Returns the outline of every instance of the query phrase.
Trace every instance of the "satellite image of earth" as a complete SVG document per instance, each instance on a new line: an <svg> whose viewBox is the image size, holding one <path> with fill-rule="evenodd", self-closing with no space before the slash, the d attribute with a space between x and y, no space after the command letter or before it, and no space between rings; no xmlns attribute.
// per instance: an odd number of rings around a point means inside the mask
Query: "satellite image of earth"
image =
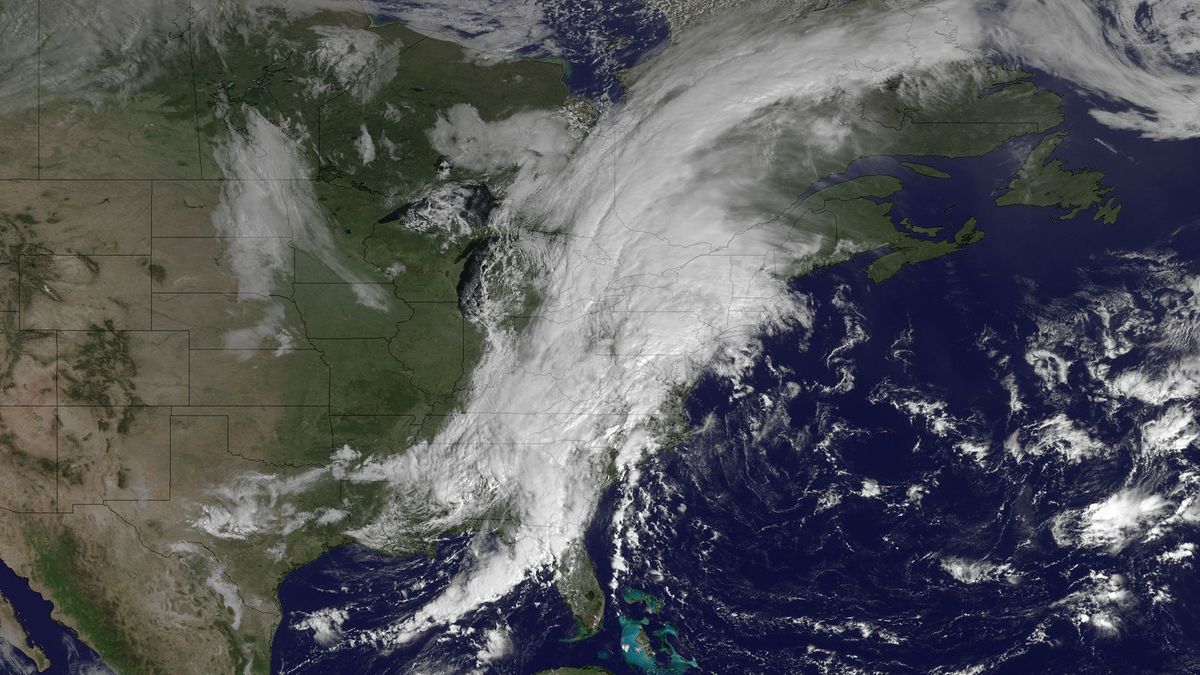
<svg viewBox="0 0 1200 675"><path fill-rule="evenodd" d="M0 0L0 673L281 674L1200 673L1200 15L1197 0Z"/></svg>

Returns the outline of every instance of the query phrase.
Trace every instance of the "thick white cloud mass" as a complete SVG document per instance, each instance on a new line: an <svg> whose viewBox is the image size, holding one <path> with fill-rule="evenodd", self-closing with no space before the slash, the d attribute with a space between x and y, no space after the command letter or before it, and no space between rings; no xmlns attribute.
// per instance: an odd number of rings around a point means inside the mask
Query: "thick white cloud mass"
<svg viewBox="0 0 1200 675"><path fill-rule="evenodd" d="M429 133L434 145L465 166L485 170L516 162L521 169L498 219L515 233L541 302L535 319L519 334L490 323L487 355L474 374L466 408L448 419L434 441L359 467L347 479L390 481L393 499L378 520L355 535L384 549L401 539L489 521L507 530L500 544L476 552L475 563L408 621L354 640L403 640L504 596L534 570L555 563L577 542L593 512L608 462L635 476L637 459L656 446L647 421L701 369L744 361L759 331L801 316L783 282L821 243L815 234L794 231L777 217L833 156L859 140L849 135L855 97L903 72L946 73L950 64L972 63L985 45L1107 96L1112 108L1093 113L1106 124L1165 139L1200 135L1200 108L1195 102L1199 41L1193 28L1197 1L1014 0L991 10L968 0L862 2L800 18L746 8L685 33L628 79L628 102L609 110L582 144L553 116L528 112L486 123L468 107L450 109ZM43 1L40 32L32 0L0 5L0 102L6 113L33 106L39 44L43 97L86 95L142 82L171 47L170 32L190 23L196 36L219 35L232 26L254 32L272 5L297 15L325 7L361 11L360 3L336 0L189 0ZM215 157L229 181L213 224L232 240L230 261L245 295L271 293L288 261L287 239L315 252L347 281L353 276L338 262L297 141L301 133L247 110L247 134L232 136ZM400 15L412 25L486 51L504 52L548 38L538 4L520 0L466 8L466 2L413 3ZM1064 519L1064 535L1097 546L1120 545L1170 512L1151 492L1124 491ZM278 495L256 478L232 483L206 524L231 537L276 507ZM330 72L347 77L385 56L364 30L321 32ZM1111 386L1170 402L1193 385L1195 364L1183 361L1172 373L1114 376ZM1195 423L1181 412L1146 428L1146 436L1166 453ZM1089 445L1065 423L1041 428L1049 449L1069 455ZM391 143L367 129L357 151L364 163ZM271 313L252 333L271 335L279 323ZM1196 520L1194 505L1168 517ZM912 409L939 424L937 408ZM359 301L380 307L380 298L365 295Z"/></svg>
<svg viewBox="0 0 1200 675"><path fill-rule="evenodd" d="M747 13L683 36L631 79L627 104L606 114L595 131L569 156L561 151L553 125L506 121L488 126L459 110L432 132L445 148L480 163L503 156L496 139L522 140L518 148L548 148L527 157L501 218L555 233L528 246L526 253L546 270L536 281L542 302L537 317L520 336L493 329L488 353L475 374L467 409L447 421L434 441L362 468L353 479L392 481L394 500L376 523L355 533L367 543L385 548L400 538L511 514L506 543L478 554L476 564L407 622L355 640L402 641L504 595L535 569L555 562L580 536L593 511L611 449L619 469L630 469L655 442L646 425L678 385L690 381L701 369L745 351L759 330L799 314L783 280L820 245L816 234L798 233L773 216L775 205L792 200L804 185L781 186L773 180L801 157L817 164L847 141L836 119L861 91L880 87L889 76L916 67L929 72L973 57L946 34L953 27L961 37L973 34L969 7L950 3L879 12L879 5L792 22ZM511 132L517 127L530 131L524 140Z"/></svg>
<svg viewBox="0 0 1200 675"><path fill-rule="evenodd" d="M549 111L523 111L497 122L484 122L476 109L468 104L456 104L440 115L429 135L430 142L437 151L453 158L457 165L476 171L488 171L516 165L531 169L531 163L558 162L572 150L577 140L568 129L565 121L559 114ZM537 168L548 169L552 167L544 165Z"/></svg>
<svg viewBox="0 0 1200 675"><path fill-rule="evenodd" d="M1012 57L1072 81L1111 100L1112 107L1091 112L1101 122L1115 128L1135 130L1154 139L1190 138L1200 136L1200 2L1193 0L1010 0L997 15L988 10L983 17L990 30L990 39L998 49Z"/></svg>
<svg viewBox="0 0 1200 675"><path fill-rule="evenodd" d="M374 13L399 18L409 27L420 33L458 42L485 57L506 58L525 48L538 47L537 52L543 55L553 52L553 33L546 24L541 3L536 0L370 0L363 4Z"/></svg>
<svg viewBox="0 0 1200 675"><path fill-rule="evenodd" d="M320 78L310 84L310 95L319 98L330 91L333 83L349 91L364 103L370 100L396 75L396 58L404 46L397 41L385 42L377 33L365 28L353 28L345 26L316 26L312 30L318 36L316 48L312 55L318 65L332 76L332 81Z"/></svg>

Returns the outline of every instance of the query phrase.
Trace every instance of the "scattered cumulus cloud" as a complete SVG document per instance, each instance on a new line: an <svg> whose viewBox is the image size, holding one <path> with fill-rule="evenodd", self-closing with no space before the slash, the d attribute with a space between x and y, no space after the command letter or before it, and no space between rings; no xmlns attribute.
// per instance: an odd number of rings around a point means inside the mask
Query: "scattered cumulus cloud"
<svg viewBox="0 0 1200 675"><path fill-rule="evenodd" d="M489 123L465 106L447 112L430 133L436 147L461 165L487 169L514 162L519 170L494 227L511 228L543 270L534 280L541 303L538 314L521 334L492 330L484 359L474 374L465 410L448 419L435 438L394 457L368 461L351 479L391 481L393 498L375 522L353 533L368 545L386 547L399 538L431 533L457 523L491 523L508 531L503 544L487 551L411 618L358 637L379 646L403 642L505 595L533 570L553 564L578 540L593 512L609 450L616 450L617 468L635 476L637 459L656 445L645 421L659 410L676 386L753 342L760 330L804 313L783 280L820 246L819 238L789 231L752 204L788 202L795 194L773 194L769 176L842 150L842 106L905 67L935 71L973 56L944 34L948 12L958 11L963 36L973 32L965 5L949 3L935 8L916 6L911 13L854 13L816 21L768 22L750 14L684 35L632 76L626 103L605 113L592 133L575 147L557 122L529 114ZM748 144L737 141L749 127L761 131L765 116L777 122L804 122L802 132ZM550 236L521 236L527 225ZM493 519L510 512L511 526Z"/></svg>

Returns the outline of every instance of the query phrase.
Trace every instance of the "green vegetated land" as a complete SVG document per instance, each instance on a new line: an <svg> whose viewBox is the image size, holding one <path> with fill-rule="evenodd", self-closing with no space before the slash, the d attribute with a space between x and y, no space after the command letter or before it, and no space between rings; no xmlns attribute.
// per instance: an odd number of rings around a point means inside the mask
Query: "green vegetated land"
<svg viewBox="0 0 1200 675"><path fill-rule="evenodd" d="M4 555L55 602L59 613L114 666L129 672L266 672L279 613L274 591L286 572L337 545L375 512L383 487L345 483L323 469L343 443L366 455L392 453L432 434L458 401L482 350L481 335L457 308L457 288L467 245L378 220L447 181L501 181L456 170L441 178L426 132L449 106L468 102L490 121L525 108L557 109L566 98L560 65L525 60L481 66L452 43L424 37L397 24L371 25L361 14L325 14L264 29L209 37L183 28L163 43L161 76L136 92L85 92L97 104L48 99L37 122L46 127L34 178L12 182L0 197L0 285L6 297L0 394L12 409L0 409L0 461L6 462L0 532L11 545ZM1018 136L1043 133L1061 123L1060 99L1018 73L975 65L952 77L916 74L854 102L853 145L815 162L809 174L773 177L793 187L828 179L862 155L951 158L984 154ZM270 190L307 189L328 225L329 249L297 234L303 223L289 221L283 233L291 270L268 298L242 299L227 254L234 247L273 246L271 239L219 240L211 214L246 186L216 158L251 130L254 113L283 129L300 152L307 177L262 175ZM820 250L798 273L884 249L867 274L879 283L906 266L945 255L984 238L972 218L953 231L891 218L903 179L875 174L825 185L779 214L797 237L820 236ZM1120 211L1096 172L1071 172L1050 157L1063 136L1053 133L1036 146L1000 202L1088 210L1107 223ZM257 495L245 475L267 475L300 487L278 493L251 530L211 535L194 526L217 486ZM559 588L585 636L599 629L605 603L591 561L581 548L561 563ZM364 65L347 75L323 60L322 40L346 30L374 44ZM940 169L910 161L905 167L923 177L947 179ZM218 590L226 582L237 588L237 611ZM270 520L279 513L310 518L298 525ZM371 139L375 158L363 163L363 133ZM36 132L26 114L7 128ZM364 292L378 299L382 309L357 302ZM936 108L913 108L912 100L936 101ZM409 550L428 551L428 542L412 541ZM60 439L64 456L46 452ZM937 86L940 96L918 95Z"/></svg>
<svg viewBox="0 0 1200 675"><path fill-rule="evenodd" d="M288 571L349 540L346 533L375 514L385 486L343 483L327 470L332 452L347 443L360 454L392 454L433 433L458 401L482 349L482 335L457 307L463 243L378 220L445 183L493 180L457 170L438 176L438 156L426 136L438 116L457 103L471 104L488 121L528 108L556 109L567 101L561 65L528 60L482 65L451 43L418 35L399 24L375 25L359 13L324 13L290 23L279 14L266 25L214 36L182 28L163 41L158 78L133 91L85 91L88 102L46 96L39 163L19 160L12 172L35 165L41 175L10 183L0 197L0 280L5 298L2 402L21 409L0 408L0 458L7 474L0 526L9 545L3 555L56 604L58 614L120 672L268 672L272 634L279 619L275 588ZM281 249L258 233L213 228L220 205L252 188L263 198L310 194L330 239L305 237L296 213L267 213L287 222L265 234L283 238ZM212 535L193 525L205 516L197 505L220 502L213 489L242 490L250 501L267 498L246 476L267 476L287 486L247 531ZM253 137L253 114L282 129L300 161L247 176L226 174L231 148ZM229 251L239 248L286 256L292 262L269 297L241 299ZM602 598L586 555L573 561L568 593L595 626ZM399 542L399 546L427 552L428 541ZM375 157L364 163L363 136L369 137ZM235 601L221 594L221 583L237 590ZM368 294L383 308L357 302Z"/></svg>
<svg viewBox="0 0 1200 675"><path fill-rule="evenodd" d="M107 602L97 602L94 590L88 587L94 578L94 573L82 565L75 536L68 531L61 531L34 544L38 552L37 565L39 581L50 589L58 611L71 617L91 640L93 646L111 666L125 672L155 672L161 670L149 654L139 652L135 644L120 640L119 631L111 630L111 625L122 623L119 608Z"/></svg>
<svg viewBox="0 0 1200 675"><path fill-rule="evenodd" d="M928 80L919 76L902 79L869 95L854 130L853 156L835 157L817 179L843 171L856 157L883 155L939 157L945 160L986 154L1019 137L1041 135L1063 123L1060 96L1035 86L1024 73L978 64L964 69L958 81ZM887 174L850 178L819 189L785 211L796 237L821 235L821 250L800 272L840 263L862 252L883 250L883 254L867 267L868 277L877 284L887 280L907 266L940 258L983 240L986 235L972 216L954 230L943 234L944 227L913 223L906 218L897 223L891 213L897 199L903 199L904 179ZM1065 130L1043 135L997 203L1001 205L1021 204L1070 209L1063 219L1095 207L1094 219L1111 225L1121 210L1099 171L1069 169L1050 156L1066 136ZM949 180L953 175L927 164L902 160L900 166L925 178ZM905 105L908 100L932 100L926 108ZM939 95L919 96L923 90L938 87Z"/></svg>
<svg viewBox="0 0 1200 675"><path fill-rule="evenodd" d="M241 102L271 119L282 118L307 130L316 197L330 220L337 249L350 270L364 283L384 285L392 307L385 314L355 303L353 290L320 260L317 252L298 248L292 298L311 343L329 370L332 415L410 415L415 433L432 433L424 418L448 412L480 350L480 335L457 313L455 287L462 265L438 238L375 222L392 208L437 185L437 155L424 136L439 114L456 103L470 103L485 120L501 118L525 107L557 108L565 97L560 67L550 63L510 62L484 67L470 61L456 45L418 35L397 23L369 28L385 46L376 49L385 56L345 84L312 62L311 43L329 25L363 28L362 16L318 16L279 28L268 37L250 36L248 44L232 48L198 47L195 59L202 145L219 146L229 126L243 128ZM363 166L356 144L365 130L374 140L375 159ZM395 264L405 271L393 277L385 272ZM182 91L175 98L185 99L192 92Z"/></svg>
<svg viewBox="0 0 1200 675"><path fill-rule="evenodd" d="M399 205L425 195L438 184L480 178L455 170L446 178L437 177L438 155L425 136L440 114L459 102L472 105L485 121L501 118L525 108L557 108L566 99L560 65L525 60L480 66L453 44L419 35L396 23L369 27L382 57L347 81L313 61L313 41L331 26L366 29L361 15L318 15L231 47L198 46L194 56L202 160L210 160L230 133L246 133L245 105L271 121L282 119L303 129L315 198L328 219L338 257L359 283L383 287L388 309L381 311L356 302L356 290L315 251L295 242L294 278L288 298L309 347L315 351L314 371L296 371L297 387L324 369L326 411L315 419L309 409L289 409L279 424L286 442L269 444L262 459L278 463L301 460L294 448L312 447L309 464L327 463L330 448L348 444L359 452L390 454L434 433L443 416L453 409L482 350L481 334L458 310L456 287L464 262L439 237L376 221ZM314 491L297 502L306 509L332 504L355 513L348 522L292 534L288 558L292 566L312 558L328 547L345 541L344 530L373 513L379 489L331 483L327 498ZM244 572L238 583L269 595L287 567L270 566L266 576L254 581L253 558L231 548L228 554ZM375 158L364 165L358 144L365 133L373 139ZM430 550L426 541L408 543L413 552ZM205 164L204 175L219 175L219 165ZM185 89L174 95L182 102L191 93Z"/></svg>
<svg viewBox="0 0 1200 675"><path fill-rule="evenodd" d="M901 165L923 176L942 179L948 179L952 177L950 174L928 165L914 162L901 162Z"/></svg>
<svg viewBox="0 0 1200 675"><path fill-rule="evenodd" d="M1066 169L1061 160L1051 159L1051 155L1066 138L1067 132L1061 131L1046 136L1030 153L1017 174L1009 184L1007 191L996 200L997 205L1005 206L1018 204L1045 207L1057 207L1070 210L1061 218L1068 219L1095 207L1093 219L1108 224L1116 223L1121 207L1114 196L1104 200L1114 189L1102 183L1104 175L1099 172L1088 170L1071 171Z"/></svg>

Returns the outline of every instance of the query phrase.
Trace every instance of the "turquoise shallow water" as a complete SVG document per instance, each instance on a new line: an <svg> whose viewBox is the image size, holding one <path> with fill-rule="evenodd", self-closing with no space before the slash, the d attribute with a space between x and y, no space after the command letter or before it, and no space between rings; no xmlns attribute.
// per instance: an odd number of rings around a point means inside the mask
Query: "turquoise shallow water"
<svg viewBox="0 0 1200 675"><path fill-rule="evenodd" d="M624 605L618 618L621 629L621 651L626 665L637 670L654 675L677 675L699 666L695 660L687 659L677 651L675 645L679 636L677 630L669 623L653 628L655 616L662 611L662 603L658 598L637 589L625 588L621 594Z"/></svg>
<svg viewBox="0 0 1200 675"><path fill-rule="evenodd" d="M1120 255L1167 253L1194 273L1200 258L1200 201L1191 198L1200 152L1196 142L1157 143L1100 126L1087 114L1093 104L1064 83L1039 75L1038 82L1064 94L1070 134L1056 154L1070 168L1093 167L1105 173L1124 209L1115 226L1093 222L1087 214L1063 222L1060 210L994 205L1034 138L1022 138L983 158L863 158L839 179L874 173L898 175L906 182L893 215L950 233L968 217L975 217L988 238L952 255L903 270L884 285L869 284L864 271L875 253L796 281L793 290L813 308L814 323L768 337L744 384L774 402L770 412L758 396L735 396L727 380L705 376L686 405L690 420L709 429L649 461L630 512L649 514L638 526L640 545L596 635L574 642L574 620L545 578L532 580L507 599L468 618L467 627L481 632L500 623L512 631L513 657L496 665L500 672L532 672L556 666L598 666L615 673L682 672L694 661L699 672L798 672L824 668L913 673L998 662L1000 672L1089 672L1162 670L1200 664L1193 626L1200 622L1200 589L1188 571L1157 565L1158 544L1109 551L1059 546L1051 530L1058 514L1099 502L1129 482L1139 430L1154 411L1131 404L1108 411L1086 369L1089 351L1065 346L1071 387L1044 396L1025 353L1046 319L1085 316L1094 298L1127 292L1138 297L1154 326L1177 301L1149 260L1134 264ZM276 658L325 663L310 635L286 628L306 611L329 606L351 607L350 629L403 619L465 563L461 540L450 540L435 559L390 561L355 551L334 552L289 576L281 589L286 624L276 636ZM1073 419L1113 452L1091 463L1057 464L1051 456L1002 459L1007 436L1058 412ZM1105 638L1077 621L1096 582L1093 574L1115 575L1131 588L1169 587L1174 604L1140 599L1125 610L1120 639ZM477 643L429 638L388 653L343 650L340 662L385 667L472 662ZM966 432L994 449L987 463L974 459L905 411L902 396L934 402ZM615 489L604 498L586 539L602 588L610 587ZM944 559L986 561L1018 581L985 567L977 583L960 583L945 570ZM952 175L950 179L921 177L900 165L901 160L919 161ZM1189 448L1181 466L1137 475L1151 483L1182 471L1197 459ZM1026 408L1014 417L1004 379L1012 375ZM1128 356L1151 364L1163 357L1141 346ZM1083 321L1076 330L1085 339L1101 327ZM846 347L846 337L860 328L865 339ZM853 374L853 388L837 390L846 373Z"/></svg>
<svg viewBox="0 0 1200 675"><path fill-rule="evenodd" d="M1062 221L1063 210L994 205L1029 139L979 159L912 158L951 174L950 180L916 178L890 158L864 158L845 177L888 172L906 181L895 216L950 229L971 215L988 239L949 256L903 270L882 286L865 280L870 255L794 282L814 316L812 324L764 338L762 355L736 389L724 378L707 376L692 394L687 414L703 432L649 461L630 513L653 513L638 526L638 550L623 581L663 599L662 619L679 628L678 648L710 672L956 672L981 665L1000 673L1190 672L1200 666L1200 585L1190 567L1168 561L1198 535L1194 525L1166 525L1148 535L1132 515L1122 545L1087 545L1095 506L1124 491L1163 496L1163 516L1189 503L1188 475L1200 466L1194 443L1175 454L1147 454L1143 430L1170 407L1112 393L1114 374L1130 368L1159 377L1200 348L1192 281L1200 272L1200 202L1189 185L1200 166L1200 142L1154 142L1098 125L1087 112L1098 102L1083 100L1066 84L1039 75L1039 83L1065 93L1069 136L1057 155L1071 168L1093 167L1105 173L1124 209L1115 226L1095 222L1087 215ZM1056 419L1068 419L1099 448L1081 460L1064 441L1038 451L1039 434ZM1049 343L1064 364L1062 385L1047 386L1030 351ZM1174 400L1193 411L1199 403L1190 393ZM1184 319L1193 323L1172 332L1164 328ZM638 654L632 669L651 668Z"/></svg>

